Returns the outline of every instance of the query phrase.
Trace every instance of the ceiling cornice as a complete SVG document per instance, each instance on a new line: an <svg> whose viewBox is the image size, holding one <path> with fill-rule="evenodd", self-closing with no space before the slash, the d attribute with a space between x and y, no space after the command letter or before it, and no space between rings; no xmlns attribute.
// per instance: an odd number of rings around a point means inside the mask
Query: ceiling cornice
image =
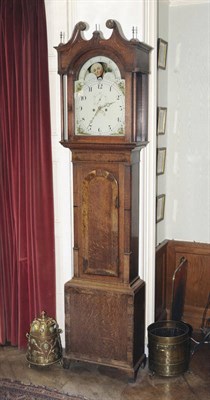
<svg viewBox="0 0 210 400"><path fill-rule="evenodd" d="M210 6L210 0L169 0L169 5L170 7L187 6L200 5L205 4L209 4Z"/></svg>

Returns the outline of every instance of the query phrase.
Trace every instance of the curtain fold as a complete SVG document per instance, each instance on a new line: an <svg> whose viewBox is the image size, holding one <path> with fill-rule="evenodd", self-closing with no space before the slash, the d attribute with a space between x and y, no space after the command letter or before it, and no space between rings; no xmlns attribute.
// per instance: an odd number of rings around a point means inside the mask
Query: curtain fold
<svg viewBox="0 0 210 400"><path fill-rule="evenodd" d="M48 57L46 23L44 0L0 0L0 205L0 344L8 342L19 347L26 347L26 334L29 330L31 321L44 309L50 316L55 316L55 265L53 195L51 142L49 92Z"/></svg>

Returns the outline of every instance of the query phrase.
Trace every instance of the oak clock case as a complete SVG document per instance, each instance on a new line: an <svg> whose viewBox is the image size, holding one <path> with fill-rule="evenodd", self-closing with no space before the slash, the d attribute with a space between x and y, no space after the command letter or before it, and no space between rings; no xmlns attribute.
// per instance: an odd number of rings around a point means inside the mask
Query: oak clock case
<svg viewBox="0 0 210 400"><path fill-rule="evenodd" d="M61 144L72 151L73 175L74 241L74 277L65 284L65 340L64 367L68 367L72 360L90 362L119 369L125 372L134 380L139 367L145 363L144 344L145 318L145 284L138 274L139 246L139 169L140 151L147 143L149 53L152 48L134 39L128 40L122 35L120 25L115 20L108 20L105 25L112 30L110 38L105 40L100 31L94 31L91 40L86 40L83 35L86 25L83 21L75 26L71 39L66 43L56 47L58 54L58 69L61 85L61 103L62 125Z"/></svg>

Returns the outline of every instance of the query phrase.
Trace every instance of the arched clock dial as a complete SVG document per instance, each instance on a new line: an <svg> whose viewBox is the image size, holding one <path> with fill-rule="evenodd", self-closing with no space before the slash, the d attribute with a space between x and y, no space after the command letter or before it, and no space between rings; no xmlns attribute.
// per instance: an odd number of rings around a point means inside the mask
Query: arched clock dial
<svg viewBox="0 0 210 400"><path fill-rule="evenodd" d="M98 56L92 57L86 61L82 67L81 68L79 74L79 80L83 80L87 79L88 76L91 71L91 66L95 65L93 64L101 63L103 67L105 73L112 73L116 81L121 79L121 74L119 69L117 65L113 60L108 57L100 55Z"/></svg>
<svg viewBox="0 0 210 400"><path fill-rule="evenodd" d="M75 105L75 135L91 135L106 136L113 135L120 136L125 134L125 81L121 77L119 69L113 61L107 57L100 56L98 57L93 57L86 62L82 67L79 74L79 79L75 83L74 93Z"/></svg>

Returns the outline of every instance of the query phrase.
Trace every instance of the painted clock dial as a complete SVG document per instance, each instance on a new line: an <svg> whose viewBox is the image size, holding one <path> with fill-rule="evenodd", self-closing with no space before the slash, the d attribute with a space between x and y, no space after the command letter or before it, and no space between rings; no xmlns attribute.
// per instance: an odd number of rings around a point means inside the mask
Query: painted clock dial
<svg viewBox="0 0 210 400"><path fill-rule="evenodd" d="M117 65L110 58L103 56L97 56L91 58L81 67L77 81L75 81L74 89L75 111L75 135L89 135L108 136L110 135L121 136L125 134L125 81L121 77L120 71Z"/></svg>

